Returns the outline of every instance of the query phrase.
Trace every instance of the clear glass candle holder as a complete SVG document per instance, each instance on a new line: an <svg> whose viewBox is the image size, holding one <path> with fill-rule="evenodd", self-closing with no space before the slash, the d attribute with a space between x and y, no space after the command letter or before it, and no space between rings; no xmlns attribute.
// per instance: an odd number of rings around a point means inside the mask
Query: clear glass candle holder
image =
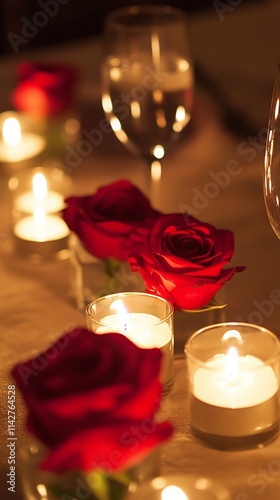
<svg viewBox="0 0 280 500"><path fill-rule="evenodd" d="M12 208L13 230L16 252L34 259L54 258L63 258L70 255L68 244L68 239L70 232L68 227L61 216L61 212L64 207L64 199L70 192L72 182L69 176L60 169L46 166L39 166L34 168L24 169L11 176L9 180L9 187L12 198Z"/></svg>
<svg viewBox="0 0 280 500"><path fill-rule="evenodd" d="M94 332L100 334L112 332L118 332L125 335L133 342L141 348L160 348L162 355L162 360L160 378L161 378L163 394L169 393L173 386L173 369L174 347L174 310L172 305L164 299L147 293L129 292L108 295L90 303L86 309L87 327Z"/></svg>
<svg viewBox="0 0 280 500"><path fill-rule="evenodd" d="M185 346L185 351L187 367L190 410L190 422L192 431L195 436L216 447L225 449L246 448L257 446L275 437L278 431L279 417L279 340L273 333L260 326L246 323L229 322L207 326L199 330L190 337Z"/></svg>
<svg viewBox="0 0 280 500"><path fill-rule="evenodd" d="M76 303L77 308L84 313L87 305L102 296L123 292L144 292L146 289L144 282L139 274L131 271L129 264L125 261L118 261L114 259L101 259L89 253L85 248L77 235L72 232L68 240L69 249L71 254L71 266L70 273L72 294Z"/></svg>
<svg viewBox="0 0 280 500"><path fill-rule="evenodd" d="M131 491L126 500L177 500L231 500L230 494L227 488L223 485L216 481L211 480L210 478L196 475L181 474L173 475L171 474L165 477L157 477L151 480L142 483L133 488L133 484L132 486Z"/></svg>

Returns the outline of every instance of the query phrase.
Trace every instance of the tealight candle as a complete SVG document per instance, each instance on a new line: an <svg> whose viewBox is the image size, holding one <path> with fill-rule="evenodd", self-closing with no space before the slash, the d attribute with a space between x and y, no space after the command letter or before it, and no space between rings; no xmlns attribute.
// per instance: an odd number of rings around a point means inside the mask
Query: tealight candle
<svg viewBox="0 0 280 500"><path fill-rule="evenodd" d="M173 331L173 307L168 302L161 298L150 294L134 292L124 292L102 297L89 304L86 309L87 323L89 328L96 333L101 334L112 332L118 332L126 336L137 345L142 348L152 348L156 347L161 349L163 356L161 375L164 393L168 392L173 386L173 352L174 348Z"/></svg>
<svg viewBox="0 0 280 500"><path fill-rule="evenodd" d="M135 500L139 499L152 500L230 500L230 494L227 488L219 482L211 480L210 478L196 475L181 474L156 477L148 481L143 482L130 488L131 492L128 496L126 500Z"/></svg>
<svg viewBox="0 0 280 500"><path fill-rule="evenodd" d="M14 227L14 233L18 250L22 253L26 253L30 255L35 255L44 257L51 256L67 248L67 241L69 234L69 228L60 217L53 215L47 215L42 207L35 207L33 215L24 217L17 222Z"/></svg>
<svg viewBox="0 0 280 500"><path fill-rule="evenodd" d="M20 114L7 112L2 114L2 136L0 140L0 161L10 163L23 161L37 156L46 148L46 140L40 135L22 130L22 125L19 119Z"/></svg>
<svg viewBox="0 0 280 500"><path fill-rule="evenodd" d="M241 447L257 443L272 437L278 428L279 410L279 342L276 336L264 328L254 325L243 323L225 323L210 326L196 332L188 341L185 348L188 372L191 426L195 435L221 447Z"/></svg>
<svg viewBox="0 0 280 500"><path fill-rule="evenodd" d="M15 209L21 213L32 214L35 208L39 206L43 208L47 214L59 212L64 206L63 196L59 193L55 191L48 189L47 181L45 176L43 172L38 172L34 174L32 181L32 185L33 189L29 191L24 192L18 196L15 200Z"/></svg>
<svg viewBox="0 0 280 500"><path fill-rule="evenodd" d="M12 175L9 179L8 185L13 197L13 209L15 218L21 215L33 214L35 207L42 207L47 214L55 214L60 212L64 207L64 199L68 196L72 189L72 179L60 168L44 165L31 168L22 169Z"/></svg>

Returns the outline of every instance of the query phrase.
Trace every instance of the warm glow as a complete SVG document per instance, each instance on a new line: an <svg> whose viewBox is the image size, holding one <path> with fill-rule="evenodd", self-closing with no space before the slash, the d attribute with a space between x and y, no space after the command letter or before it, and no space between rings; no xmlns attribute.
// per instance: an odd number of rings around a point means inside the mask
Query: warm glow
<svg viewBox="0 0 280 500"><path fill-rule="evenodd" d="M275 120L279 119L278 118L279 112L279 97L276 102L275 111Z"/></svg>
<svg viewBox="0 0 280 500"><path fill-rule="evenodd" d="M107 113L111 113L113 109L112 102L110 97L108 93L104 93L104 95L102 97L102 106L105 112Z"/></svg>
<svg viewBox="0 0 280 500"><path fill-rule="evenodd" d="M41 173L36 173L33 178L32 181L33 191L35 199L39 201L43 201L47 197L48 191L47 182L45 176Z"/></svg>
<svg viewBox="0 0 280 500"><path fill-rule="evenodd" d="M157 125L161 128L167 127L165 126L167 125L166 120L164 110L160 108L156 110L156 119Z"/></svg>
<svg viewBox="0 0 280 500"><path fill-rule="evenodd" d="M128 330L129 326L129 316L126 309L124 305L120 299L116 299L115 301L111 303L110 308L110 310L116 311L118 315L119 328L125 332Z"/></svg>
<svg viewBox="0 0 280 500"><path fill-rule="evenodd" d="M190 117L189 113L186 113L186 111L184 107L182 106L178 106L176 110L175 119L175 121L173 125L173 130L178 133L182 131L183 128L188 122L190 118Z"/></svg>
<svg viewBox="0 0 280 500"><path fill-rule="evenodd" d="M190 65L188 61L184 59L179 59L177 62L177 66L179 71L184 72L188 71L190 69Z"/></svg>
<svg viewBox="0 0 280 500"><path fill-rule="evenodd" d="M176 486L171 485L166 487L162 490L161 495L162 500L188 500L188 498L186 494L184 493L182 489Z"/></svg>
<svg viewBox="0 0 280 500"><path fill-rule="evenodd" d="M175 118L176 116L176 121L180 122L184 122L186 117L186 112L184 107L182 106L178 106L177 108Z"/></svg>
<svg viewBox="0 0 280 500"><path fill-rule="evenodd" d="M227 378L229 381L233 381L237 378L238 372L238 352L236 348L235 347L231 347L228 352L225 359L225 369Z"/></svg>
<svg viewBox="0 0 280 500"><path fill-rule="evenodd" d="M44 484L37 484L37 490L39 494L42 499L42 500L46 499L47 500L48 496L48 492Z"/></svg>
<svg viewBox="0 0 280 500"><path fill-rule="evenodd" d="M114 132L118 132L122 129L121 124L118 118L114 117L112 119L111 117L110 123L112 128Z"/></svg>
<svg viewBox="0 0 280 500"><path fill-rule="evenodd" d="M66 120L64 126L65 132L70 135L75 135L79 132L80 128L80 123L77 119L73 118L70 118Z"/></svg>
<svg viewBox="0 0 280 500"><path fill-rule="evenodd" d="M163 99L163 93L161 89L157 89L153 90L153 98L154 102L160 104L158 103L162 103Z"/></svg>
<svg viewBox="0 0 280 500"><path fill-rule="evenodd" d="M162 145L156 145L154 148L153 152L154 156L158 159L160 159L164 157L165 151Z"/></svg>
<svg viewBox="0 0 280 500"><path fill-rule="evenodd" d="M138 101L131 101L131 105L130 103L131 109L131 114L133 118L139 118L141 115L141 110L140 105Z"/></svg>
<svg viewBox="0 0 280 500"><path fill-rule="evenodd" d="M222 340L223 342L227 342L232 339L233 339L237 340L238 344L242 344L243 340L242 341L242 337L239 331L237 330L229 330L223 335Z"/></svg>
<svg viewBox="0 0 280 500"><path fill-rule="evenodd" d="M128 142L128 138L126 134L123 130L121 124L121 123L118 118L114 116L110 119L110 123L113 130L120 141L124 144Z"/></svg>
<svg viewBox="0 0 280 500"><path fill-rule="evenodd" d="M160 46L159 37L158 33L152 33L151 38L151 43L152 57L153 63L156 69L159 70L160 66Z"/></svg>
<svg viewBox="0 0 280 500"><path fill-rule="evenodd" d="M122 73L120 68L116 67L110 69L110 77L112 81L119 81L121 79Z"/></svg>
<svg viewBox="0 0 280 500"><path fill-rule="evenodd" d="M116 57L112 57L109 61L110 67L109 71L110 75L110 79L113 81L118 81L121 79L122 75L121 68L120 69L121 63L120 59Z"/></svg>
<svg viewBox="0 0 280 500"><path fill-rule="evenodd" d="M151 177L153 181L159 181L161 178L161 166L160 162L156 161L154 161L151 165Z"/></svg>
<svg viewBox="0 0 280 500"><path fill-rule="evenodd" d="M2 133L4 142L9 146L13 146L19 144L21 140L21 129L19 121L15 118L9 118L4 121L4 123L2 129Z"/></svg>

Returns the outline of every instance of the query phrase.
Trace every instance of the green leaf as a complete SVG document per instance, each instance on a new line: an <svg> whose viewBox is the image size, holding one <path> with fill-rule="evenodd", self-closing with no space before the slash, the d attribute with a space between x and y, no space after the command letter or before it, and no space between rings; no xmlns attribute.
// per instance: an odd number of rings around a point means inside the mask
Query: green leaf
<svg viewBox="0 0 280 500"><path fill-rule="evenodd" d="M226 304L219 304L215 305L210 303L209 304L201 308L200 308L193 310L182 309L182 311L190 313L197 313L204 312L217 309L222 309L226 307L228 305Z"/></svg>
<svg viewBox="0 0 280 500"><path fill-rule="evenodd" d="M90 487L96 499L101 500L111 500L108 478L104 473L97 470L93 470L95 471L89 473L84 476L87 483Z"/></svg>
<svg viewBox="0 0 280 500"><path fill-rule="evenodd" d="M116 272L120 269L121 264L119 260L112 258L108 258L106 259L105 260L105 265L106 273L110 276L114 276Z"/></svg>

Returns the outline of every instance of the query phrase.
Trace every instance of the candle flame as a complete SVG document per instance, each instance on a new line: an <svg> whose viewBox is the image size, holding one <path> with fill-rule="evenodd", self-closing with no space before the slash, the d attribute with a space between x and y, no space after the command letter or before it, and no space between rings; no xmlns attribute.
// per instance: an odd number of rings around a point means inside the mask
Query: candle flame
<svg viewBox="0 0 280 500"><path fill-rule="evenodd" d="M128 330L129 324L129 316L126 309L124 305L120 299L116 299L110 306L110 310L115 310L118 314L119 327L125 332Z"/></svg>
<svg viewBox="0 0 280 500"><path fill-rule="evenodd" d="M238 370L238 352L236 348L234 347L230 347L226 356L225 365L225 369L228 380L231 381L235 380L237 376Z"/></svg>
<svg viewBox="0 0 280 500"><path fill-rule="evenodd" d="M161 495L162 500L188 500L188 498L181 488L171 485L166 487L162 490Z"/></svg>
<svg viewBox="0 0 280 500"><path fill-rule="evenodd" d="M21 140L21 129L19 121L15 118L10 117L5 120L3 125L2 130L3 139L6 145L10 146L14 146L19 144Z"/></svg>
<svg viewBox="0 0 280 500"><path fill-rule="evenodd" d="M47 182L45 176L41 173L36 173L33 178L32 181L33 190L34 196L37 201L43 201L47 196L48 191Z"/></svg>

